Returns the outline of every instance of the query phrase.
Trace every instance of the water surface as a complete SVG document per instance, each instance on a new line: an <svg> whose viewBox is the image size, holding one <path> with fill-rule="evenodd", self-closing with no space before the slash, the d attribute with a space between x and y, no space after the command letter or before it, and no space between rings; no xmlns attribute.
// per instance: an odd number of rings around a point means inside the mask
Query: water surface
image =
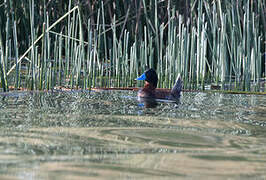
<svg viewBox="0 0 266 180"><path fill-rule="evenodd" d="M136 179L266 179L266 96L246 95L235 95L215 93L183 93L179 103L159 102L157 108L146 108L136 99L136 92L128 91L105 91L99 92L81 91L57 92L35 92L1 93L0 98L0 179Z"/></svg>

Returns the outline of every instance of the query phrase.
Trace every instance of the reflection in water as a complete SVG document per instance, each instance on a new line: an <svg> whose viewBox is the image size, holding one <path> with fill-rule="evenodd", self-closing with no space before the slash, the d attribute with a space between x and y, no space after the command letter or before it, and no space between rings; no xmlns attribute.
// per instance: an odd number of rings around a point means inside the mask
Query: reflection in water
<svg viewBox="0 0 266 180"><path fill-rule="evenodd" d="M155 98L144 98L138 97L138 101L142 104L139 104L139 106L142 106L146 108L155 108L158 104L158 103Z"/></svg>
<svg viewBox="0 0 266 180"><path fill-rule="evenodd" d="M138 97L138 101L140 102L139 106L141 107L150 108L156 108L159 104L159 102L169 103L167 104L171 103L175 104L176 108L177 107L180 101L180 98L174 100L162 99L148 98Z"/></svg>
<svg viewBox="0 0 266 180"><path fill-rule="evenodd" d="M0 179L98 179L184 179L239 179L266 179L266 115L265 96L220 94L216 93L183 93L179 103L163 101L153 101L140 100L145 106L140 106L135 92L127 91L105 91L101 92L85 91L74 91L70 92L43 92L9 93L0 95Z"/></svg>

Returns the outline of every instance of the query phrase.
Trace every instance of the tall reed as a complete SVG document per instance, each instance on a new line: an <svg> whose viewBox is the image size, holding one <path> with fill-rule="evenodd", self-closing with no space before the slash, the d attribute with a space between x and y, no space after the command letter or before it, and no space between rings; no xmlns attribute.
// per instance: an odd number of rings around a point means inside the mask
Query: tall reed
<svg viewBox="0 0 266 180"><path fill-rule="evenodd" d="M158 87L169 88L173 87L177 73L182 75L185 89L205 89L206 85L213 84L220 86L225 89L251 90L251 83L259 85L261 79L265 77L265 46L265 18L264 14L265 4L260 0L253 2L247 0L240 2L232 0L226 1L219 0L212 3L206 0L191 1L190 7L184 12L177 7L175 1L142 0L135 4L127 2L123 4L117 2L112 4L112 1L93 1L95 6L91 6L90 0L87 5L92 10L89 15L84 9L83 5L74 6L75 1L69 0L63 8L66 13L54 20L55 15L48 15L52 8L44 1L42 5L39 1L30 0L26 4L23 0L24 6L29 14L25 15L24 23L29 24L29 28L25 43L30 42L24 53L20 53L26 47L18 48L20 44L18 40L21 36L16 13L10 13L18 4L11 1L5 1L5 16L0 16L4 23L0 32L0 66L1 86L4 91L8 91L9 86L14 84L15 88L25 87L34 90L50 89L63 86L71 88L110 87L118 87L135 86L134 79L148 67L157 69L159 80ZM43 7L39 17L42 21L41 26L36 24L36 19L39 7ZM137 86L141 86L142 82L137 82Z"/></svg>

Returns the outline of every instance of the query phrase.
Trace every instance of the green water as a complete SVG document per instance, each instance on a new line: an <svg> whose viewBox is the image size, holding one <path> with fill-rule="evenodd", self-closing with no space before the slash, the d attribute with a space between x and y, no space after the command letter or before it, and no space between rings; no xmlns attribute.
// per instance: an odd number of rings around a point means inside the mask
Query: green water
<svg viewBox="0 0 266 180"><path fill-rule="evenodd" d="M127 91L81 92L74 91L72 92L45 92L35 93L27 92L0 94L0 179L129 179L266 179L266 96L246 95L236 95L213 93L183 93L179 103L159 102L157 108L146 108L136 99L136 92Z"/></svg>

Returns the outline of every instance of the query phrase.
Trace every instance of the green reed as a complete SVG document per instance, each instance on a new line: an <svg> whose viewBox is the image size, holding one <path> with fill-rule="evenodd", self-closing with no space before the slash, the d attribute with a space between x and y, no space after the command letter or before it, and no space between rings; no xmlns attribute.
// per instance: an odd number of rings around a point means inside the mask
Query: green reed
<svg viewBox="0 0 266 180"><path fill-rule="evenodd" d="M141 1L138 8L130 8L133 4L116 4L117 8L110 13L111 3L100 1L90 15L86 15L81 5L75 7L73 2L69 0L65 7L65 14L55 20L49 13L44 0L43 6L37 1L31 0L27 3L28 13L29 30L25 37L29 39L29 46L23 54L18 47L20 36L15 14L11 13L5 18L5 31L0 30L0 66L1 86L4 91L8 91L9 86L14 84L14 88L26 88L34 90L53 89L57 87L80 88L87 89L93 87L115 87L142 86L143 82L135 83L134 79L149 67L156 68L159 78L158 87L167 88L172 87L178 74L182 74L185 89L204 89L206 85L211 84L220 85L223 89L234 88L240 90L250 90L251 83L259 85L260 79L265 77L265 71L262 66L263 60L265 35L261 24L265 23L265 18L261 9L265 9L264 3L260 0L256 3L251 3L247 0L238 4L232 0L224 2L220 0L210 3L206 0L191 1L188 18L184 17L177 8L174 1L169 1L165 4L156 0L145 0ZM36 4L43 7L42 20L42 26L36 26ZM12 2L5 1L7 10L12 7ZM166 11L158 11L164 7ZM3 31L5 36L2 38Z"/></svg>

